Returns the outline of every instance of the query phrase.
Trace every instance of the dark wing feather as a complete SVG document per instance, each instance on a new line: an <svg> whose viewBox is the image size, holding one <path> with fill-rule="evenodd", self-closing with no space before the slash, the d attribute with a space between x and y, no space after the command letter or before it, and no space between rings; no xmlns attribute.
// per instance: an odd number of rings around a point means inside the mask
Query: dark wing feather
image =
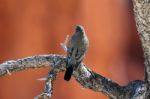
<svg viewBox="0 0 150 99"><path fill-rule="evenodd" d="M67 68L65 73L64 80L69 81L71 78L73 71L73 66L68 66L68 68Z"/></svg>

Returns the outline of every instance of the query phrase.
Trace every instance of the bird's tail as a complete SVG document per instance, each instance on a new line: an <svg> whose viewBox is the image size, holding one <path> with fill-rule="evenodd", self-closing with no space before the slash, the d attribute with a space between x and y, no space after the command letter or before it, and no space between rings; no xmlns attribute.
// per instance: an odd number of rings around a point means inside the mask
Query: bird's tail
<svg viewBox="0 0 150 99"><path fill-rule="evenodd" d="M73 71L73 66L71 66L67 68L65 73L64 80L69 81L71 78Z"/></svg>

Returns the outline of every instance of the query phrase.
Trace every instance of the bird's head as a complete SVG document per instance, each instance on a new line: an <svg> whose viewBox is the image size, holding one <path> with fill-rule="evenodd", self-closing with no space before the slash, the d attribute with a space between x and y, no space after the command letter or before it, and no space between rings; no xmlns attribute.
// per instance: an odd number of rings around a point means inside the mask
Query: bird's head
<svg viewBox="0 0 150 99"><path fill-rule="evenodd" d="M84 34L85 32L84 28L82 28L84 27L80 25L76 25L75 28L75 32L77 33Z"/></svg>

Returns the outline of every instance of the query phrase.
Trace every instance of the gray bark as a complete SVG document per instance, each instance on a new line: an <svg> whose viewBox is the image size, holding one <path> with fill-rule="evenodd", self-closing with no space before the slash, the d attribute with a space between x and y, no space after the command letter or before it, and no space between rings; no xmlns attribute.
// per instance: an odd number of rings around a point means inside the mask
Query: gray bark
<svg viewBox="0 0 150 99"><path fill-rule="evenodd" d="M94 91L103 93L112 99L143 99L143 98L146 88L144 81L137 80L129 83L127 86L120 86L116 83L111 80L100 75L91 70L83 63L81 63L79 67L75 70L73 74L75 78L84 88L88 88ZM62 55L56 55L52 54L50 55L44 55L34 56L16 60L7 61L1 64L0 65L0 76L5 76L3 75L9 74L9 75L13 72L21 71L24 70L29 69L40 68L45 67L50 65L51 67L51 69L46 79L45 87L42 94L36 97L38 99L47 99L51 98L53 91L53 82L56 78L57 73L65 71L65 63L66 57Z"/></svg>
<svg viewBox="0 0 150 99"><path fill-rule="evenodd" d="M133 0L134 10L136 25L139 33L138 33L141 40L144 53L145 61L145 76L144 74L145 79L144 80L146 84L146 88L145 99L150 99L150 0Z"/></svg>

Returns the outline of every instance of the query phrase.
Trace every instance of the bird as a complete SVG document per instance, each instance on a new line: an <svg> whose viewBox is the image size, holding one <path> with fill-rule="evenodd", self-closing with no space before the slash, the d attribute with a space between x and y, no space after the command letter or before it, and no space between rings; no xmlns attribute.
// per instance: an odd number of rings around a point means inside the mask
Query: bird
<svg viewBox="0 0 150 99"><path fill-rule="evenodd" d="M64 80L68 81L70 80L73 73L73 70L77 68L83 60L85 56L85 52L86 54L88 47L89 49L89 41L87 37L86 33L83 26L79 25L76 25L75 27L75 31L68 43L67 50L66 65L66 71L64 76Z"/></svg>

